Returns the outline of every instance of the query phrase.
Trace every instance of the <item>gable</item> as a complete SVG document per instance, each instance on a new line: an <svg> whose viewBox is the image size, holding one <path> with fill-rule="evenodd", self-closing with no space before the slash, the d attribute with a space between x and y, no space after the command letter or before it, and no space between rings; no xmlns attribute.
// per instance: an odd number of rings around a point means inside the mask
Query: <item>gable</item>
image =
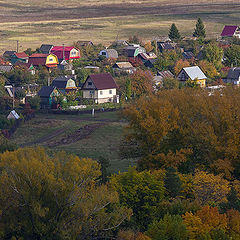
<svg viewBox="0 0 240 240"><path fill-rule="evenodd" d="M71 79L70 79L67 81L66 88L75 88L76 86L75 81Z"/></svg>
<svg viewBox="0 0 240 240"><path fill-rule="evenodd" d="M89 77L88 77L82 87L82 89L96 89L96 87L93 82L91 78Z"/></svg>

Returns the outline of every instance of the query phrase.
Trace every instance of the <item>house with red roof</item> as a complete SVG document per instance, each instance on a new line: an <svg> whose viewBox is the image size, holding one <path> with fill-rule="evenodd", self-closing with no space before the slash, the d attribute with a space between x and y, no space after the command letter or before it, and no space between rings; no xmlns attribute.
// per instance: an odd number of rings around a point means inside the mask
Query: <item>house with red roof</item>
<svg viewBox="0 0 240 240"><path fill-rule="evenodd" d="M47 68L50 71L51 68L57 67L57 66L59 63L57 56L53 54L45 54L39 53L35 53L30 56L29 57L29 63L33 65L34 67L43 66Z"/></svg>
<svg viewBox="0 0 240 240"><path fill-rule="evenodd" d="M80 50L74 47L64 46L54 46L51 50L50 52L58 57L60 63L62 60L71 61L75 59L79 59L80 57Z"/></svg>
<svg viewBox="0 0 240 240"><path fill-rule="evenodd" d="M27 63L29 58L29 56L24 52L15 52L15 54L14 52L12 56L11 54L10 60L12 64L14 64L18 62L20 62Z"/></svg>
<svg viewBox="0 0 240 240"><path fill-rule="evenodd" d="M240 38L240 27L238 26L234 26L226 25L223 30L221 34L221 37L235 37Z"/></svg>
<svg viewBox="0 0 240 240"><path fill-rule="evenodd" d="M110 73L102 73L98 74L90 74L84 83L81 90L83 91L83 98L88 99L93 99L95 103L116 102L118 98L117 97L116 93L117 85L115 81Z"/></svg>

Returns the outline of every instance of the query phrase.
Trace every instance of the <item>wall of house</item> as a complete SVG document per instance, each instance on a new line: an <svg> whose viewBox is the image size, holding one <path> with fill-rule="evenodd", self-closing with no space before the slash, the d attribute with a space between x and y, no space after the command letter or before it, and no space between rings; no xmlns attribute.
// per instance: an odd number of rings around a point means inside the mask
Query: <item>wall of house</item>
<svg viewBox="0 0 240 240"><path fill-rule="evenodd" d="M109 98L114 98L112 97L116 95L116 89L103 89L105 90L100 90L96 91L98 92L98 99Z"/></svg>
<svg viewBox="0 0 240 240"><path fill-rule="evenodd" d="M76 58L80 57L80 51L74 48L74 50L73 48L70 52L70 58Z"/></svg>
<svg viewBox="0 0 240 240"><path fill-rule="evenodd" d="M95 85L93 83L91 79L87 79L83 87L84 88L95 89Z"/></svg>
<svg viewBox="0 0 240 240"><path fill-rule="evenodd" d="M58 59L55 55L49 54L51 55L47 56L46 63L47 64L58 64Z"/></svg>
<svg viewBox="0 0 240 240"><path fill-rule="evenodd" d="M76 85L74 80L70 79L69 79L67 83L66 88L76 88Z"/></svg>
<svg viewBox="0 0 240 240"><path fill-rule="evenodd" d="M90 99L97 99L98 98L98 94L96 90L83 90L83 98Z"/></svg>
<svg viewBox="0 0 240 240"><path fill-rule="evenodd" d="M200 86L200 87L204 87L202 88L206 87L206 80L196 80L197 82Z"/></svg>

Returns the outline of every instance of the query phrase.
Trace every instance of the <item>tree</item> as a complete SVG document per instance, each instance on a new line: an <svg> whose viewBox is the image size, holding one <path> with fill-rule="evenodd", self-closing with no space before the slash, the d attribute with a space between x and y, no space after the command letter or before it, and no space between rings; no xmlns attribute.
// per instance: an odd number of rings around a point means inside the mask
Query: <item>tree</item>
<svg viewBox="0 0 240 240"><path fill-rule="evenodd" d="M179 31L174 23L173 25L172 23L170 30L169 31L169 35L168 35L171 40L179 40L181 37Z"/></svg>
<svg viewBox="0 0 240 240"><path fill-rule="evenodd" d="M205 28L203 23L201 19L202 18L198 18L196 25L195 30L193 34L194 37L200 38L204 38L206 37Z"/></svg>
<svg viewBox="0 0 240 240"><path fill-rule="evenodd" d="M91 159L82 158L64 153L64 152L48 155L43 148L26 148L10 152L6 152L0 155L0 205L1 215L0 222L2 239L10 239L15 237L19 239L93 239L96 237L107 237L108 232L117 228L131 213L127 208L119 206L117 193L107 186L98 184L97 181L101 173L99 164Z"/></svg>
<svg viewBox="0 0 240 240"><path fill-rule="evenodd" d="M164 187L163 180L157 175L155 175L148 171L137 172L135 168L130 168L127 172L116 175L111 178L111 182L112 186L116 189L119 194L120 202L122 205L132 209L133 211L133 215L129 224L135 228L144 231L147 227L149 223L153 220L157 207L162 200L164 196Z"/></svg>
<svg viewBox="0 0 240 240"><path fill-rule="evenodd" d="M178 80L175 78L164 78L163 81L162 85L163 89L178 89L179 87L179 80Z"/></svg>
<svg viewBox="0 0 240 240"><path fill-rule="evenodd" d="M28 98L28 103L30 104L31 108L35 110L39 110L40 108L40 97L38 96L34 96L36 97Z"/></svg>
<svg viewBox="0 0 240 240"><path fill-rule="evenodd" d="M213 63L211 63L206 60L202 60L200 61L199 61L198 65L201 69L206 75L208 78L213 79L217 77L218 75L219 77L219 74L216 69Z"/></svg>
<svg viewBox="0 0 240 240"><path fill-rule="evenodd" d="M217 208L213 207L205 206L194 214L190 213L192 212L187 212L183 217L183 221L186 226L189 236L190 239L212 239L211 237L205 238L204 237L204 236L208 236L208 234L214 234L215 230L216 231L222 230L224 234L225 233L227 229L227 218L226 214L221 214L219 213Z"/></svg>
<svg viewBox="0 0 240 240"><path fill-rule="evenodd" d="M177 215L166 215L159 221L155 221L151 224L150 224L148 228L147 235L153 240L183 240L188 239L187 237L187 233L185 225L183 223L181 216Z"/></svg>
<svg viewBox="0 0 240 240"><path fill-rule="evenodd" d="M204 205L210 203L219 203L223 201L226 201L226 197L230 189L229 187L229 183L227 180L223 179L221 175L217 175L206 173L208 172L200 171L198 170L195 175L193 180L193 184L196 196L196 197L202 205Z"/></svg>
<svg viewBox="0 0 240 240"><path fill-rule="evenodd" d="M214 65L215 68L219 70L222 66L223 53L223 49L219 47L218 47L216 43L210 43L205 46L203 50L203 58Z"/></svg>
<svg viewBox="0 0 240 240"><path fill-rule="evenodd" d="M238 45L232 45L231 47L226 49L225 52L224 56L225 58L225 62L227 66L232 67L238 67L240 64L240 46Z"/></svg>
<svg viewBox="0 0 240 240"><path fill-rule="evenodd" d="M18 69L14 69L14 70L7 73L5 73L5 77L10 81L10 83L15 85L16 86L21 86L25 83L31 83L29 82L33 81L33 75L29 72L26 70Z"/></svg>
<svg viewBox="0 0 240 240"><path fill-rule="evenodd" d="M153 76L151 72L149 71L138 70L132 74L130 78L131 82L131 89L132 93L135 97L139 97L144 95L148 95L152 93L153 89Z"/></svg>
<svg viewBox="0 0 240 240"><path fill-rule="evenodd" d="M17 99L21 99L25 97L26 95L26 93L24 89L17 89L15 93L15 95Z"/></svg>
<svg viewBox="0 0 240 240"><path fill-rule="evenodd" d="M125 83L125 94L128 100L131 99L132 93L131 85L131 81L130 78L127 78L126 82Z"/></svg>
<svg viewBox="0 0 240 240"><path fill-rule="evenodd" d="M176 169L171 167L169 168L167 168L167 169L164 181L166 190L168 194L171 198L175 198L175 197L179 196L182 189L182 184L180 179L176 172Z"/></svg>
<svg viewBox="0 0 240 240"><path fill-rule="evenodd" d="M145 48L147 52L151 52L153 49L152 43L151 42L147 42L144 46L144 48Z"/></svg>
<svg viewBox="0 0 240 240"><path fill-rule="evenodd" d="M186 60L179 59L175 64L174 69L175 75L178 75L183 68L185 67L189 67L190 65L190 63Z"/></svg>

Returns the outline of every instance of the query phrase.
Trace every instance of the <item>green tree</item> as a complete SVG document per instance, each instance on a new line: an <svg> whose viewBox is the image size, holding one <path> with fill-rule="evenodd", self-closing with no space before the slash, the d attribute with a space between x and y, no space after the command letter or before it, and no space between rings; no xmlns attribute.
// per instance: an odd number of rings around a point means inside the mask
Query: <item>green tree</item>
<svg viewBox="0 0 240 240"><path fill-rule="evenodd" d="M172 23L170 30L169 31L169 35L168 35L171 40L179 40L181 37L179 31L174 23L173 25Z"/></svg>
<svg viewBox="0 0 240 240"><path fill-rule="evenodd" d="M173 78L164 78L163 81L163 85L162 83L163 89L175 89L179 88L179 81L177 79Z"/></svg>
<svg viewBox="0 0 240 240"><path fill-rule="evenodd" d="M203 54L203 58L207 60L209 62L213 64L218 69L220 69L222 65L223 51L223 49L219 47L218 47L216 43L210 43L204 47Z"/></svg>
<svg viewBox="0 0 240 240"><path fill-rule="evenodd" d="M16 86L21 86L25 83L29 83L33 81L33 75L29 72L26 70L18 69L16 69L7 73L5 73L5 77L9 80L10 83L15 85Z"/></svg>
<svg viewBox="0 0 240 240"><path fill-rule="evenodd" d="M225 64L228 66L232 67L236 67L240 66L240 45L232 45L231 47L226 49L225 52L224 56L225 58Z"/></svg>
<svg viewBox="0 0 240 240"><path fill-rule="evenodd" d="M205 28L203 23L201 19L202 18L198 18L196 25L195 30L193 34L194 37L200 38L204 38L206 37Z"/></svg>
<svg viewBox="0 0 240 240"><path fill-rule="evenodd" d="M101 173L100 180L101 178L101 183L106 183L108 179L109 175L108 168L111 166L110 163L109 159L106 158L101 156L98 161L98 162L101 166Z"/></svg>
<svg viewBox="0 0 240 240"><path fill-rule="evenodd" d="M182 189L182 183L177 173L175 168L169 167L171 168L167 168L167 169L164 181L166 190L169 196L173 198L179 196Z"/></svg>
<svg viewBox="0 0 240 240"><path fill-rule="evenodd" d="M150 222L154 219L154 215L156 211L157 207L162 200L164 196L164 187L163 180L157 176L148 171L137 172L135 168L130 168L127 172L116 175L111 178L111 183L118 192L119 194L120 202L122 205L132 209L133 211L133 215L131 219L130 225L133 225L133 227L144 231L147 227Z"/></svg>
<svg viewBox="0 0 240 240"><path fill-rule="evenodd" d="M240 200L237 194L237 192L234 187L231 187L231 189L227 196L227 202L222 202L220 205L221 209L225 212L228 210L232 209L236 209L236 210L240 211Z"/></svg>
<svg viewBox="0 0 240 240"><path fill-rule="evenodd" d="M153 240L184 240L188 239L186 228L184 224L183 223L181 216L177 215L166 215L159 221L154 221L153 223L149 225L148 229L147 234Z"/></svg>
<svg viewBox="0 0 240 240"><path fill-rule="evenodd" d="M110 231L115 229L132 213L125 207L120 207L118 203L118 194L106 185L99 185L97 181L101 173L99 164L91 159L82 158L64 153L64 152L48 155L43 148L26 148L10 152L6 152L0 155L0 208L1 212L0 225L0 229L1 239L10 239L15 237L18 239L63 239L95 239L96 237L103 238L107 237Z"/></svg>
<svg viewBox="0 0 240 240"><path fill-rule="evenodd" d="M127 78L126 83L125 81L125 86L126 90L125 88L125 94L128 100L131 99L132 93L131 82L130 78Z"/></svg>
<svg viewBox="0 0 240 240"><path fill-rule="evenodd" d="M40 108L40 97L38 96L34 96L36 97L28 98L28 100L27 100L30 105L32 109L37 110L41 109Z"/></svg>

